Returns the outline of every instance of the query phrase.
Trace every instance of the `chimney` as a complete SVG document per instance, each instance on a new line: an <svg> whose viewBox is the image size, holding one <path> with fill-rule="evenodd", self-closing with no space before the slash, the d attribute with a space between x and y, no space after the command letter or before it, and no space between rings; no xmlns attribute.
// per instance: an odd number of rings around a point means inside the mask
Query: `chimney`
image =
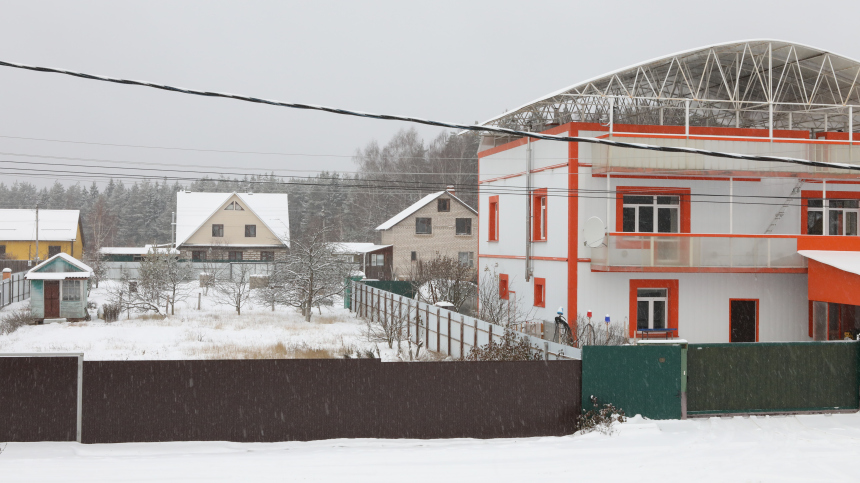
<svg viewBox="0 0 860 483"><path fill-rule="evenodd" d="M449 185L446 187L446 191L449 192L452 196L456 196L455 187L454 185Z"/></svg>
<svg viewBox="0 0 860 483"><path fill-rule="evenodd" d="M4 268L2 272L2 280L6 280L11 278L11 272L12 272L11 268Z"/></svg>

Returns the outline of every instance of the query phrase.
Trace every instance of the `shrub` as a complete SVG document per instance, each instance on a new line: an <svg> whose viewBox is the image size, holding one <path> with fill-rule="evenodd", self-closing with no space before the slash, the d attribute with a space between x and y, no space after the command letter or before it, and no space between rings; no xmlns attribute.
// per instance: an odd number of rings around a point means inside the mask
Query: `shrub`
<svg viewBox="0 0 860 483"><path fill-rule="evenodd" d="M532 348L527 337L517 338L516 333L510 330L506 330L501 342L493 342L477 347L473 347L466 356L466 360L471 361L520 361L541 360L541 356L539 352L533 353Z"/></svg>
<svg viewBox="0 0 860 483"><path fill-rule="evenodd" d="M103 316L105 322L112 322L118 320L122 309L121 304L117 303L107 303L102 306Z"/></svg>
<svg viewBox="0 0 860 483"><path fill-rule="evenodd" d="M585 433L596 431L604 434L611 435L613 431L612 426L612 422L624 423L626 419L624 411L609 403L605 404L600 408L597 398L593 394L590 398L593 408L584 414L581 418L579 424L579 428L580 432Z"/></svg>
<svg viewBox="0 0 860 483"><path fill-rule="evenodd" d="M24 325L30 325L34 323L29 306L22 308L0 315L0 335L10 334L19 328Z"/></svg>

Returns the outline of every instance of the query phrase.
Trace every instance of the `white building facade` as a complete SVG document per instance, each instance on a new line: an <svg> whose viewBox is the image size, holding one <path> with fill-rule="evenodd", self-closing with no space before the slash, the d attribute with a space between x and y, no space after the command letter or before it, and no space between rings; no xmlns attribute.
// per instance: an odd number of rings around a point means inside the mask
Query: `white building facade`
<svg viewBox="0 0 860 483"><path fill-rule="evenodd" d="M595 144L487 136L479 153L479 268L497 273L501 297L513 297L535 308L538 319L551 321L561 305L571 321L591 310L600 322L607 313L613 322L626 323L630 337L679 337L695 343L798 341L855 337L860 327L860 263L849 262L860 250L858 231L860 171L629 149ZM698 49L634 66L560 91L484 123L566 136L591 137L655 145L691 147L724 152L771 155L860 165L860 146L855 148L853 106L860 103L854 84L860 64L816 49L775 41L750 41ZM817 102L822 79L808 79L813 53L818 64L835 61L830 85L846 84L839 107ZM658 91L663 79L672 78L672 65L697 78L670 91ZM745 69L764 70L758 95L749 88L741 95ZM707 93L699 88L710 80L717 87ZM597 238L586 224L602 226ZM758 59L747 66L742 56ZM783 84L795 83L795 91L788 91ZM794 79L784 73L798 67Z"/></svg>

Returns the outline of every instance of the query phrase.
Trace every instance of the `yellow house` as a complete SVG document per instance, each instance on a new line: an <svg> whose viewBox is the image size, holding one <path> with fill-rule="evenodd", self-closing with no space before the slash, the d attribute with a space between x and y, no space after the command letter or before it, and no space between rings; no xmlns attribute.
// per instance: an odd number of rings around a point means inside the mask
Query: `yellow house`
<svg viewBox="0 0 860 483"><path fill-rule="evenodd" d="M38 259L45 260L59 253L65 253L81 260L84 248L80 212L76 210L38 210ZM36 210L24 209L0 209L0 258L15 260L31 260L36 258Z"/></svg>

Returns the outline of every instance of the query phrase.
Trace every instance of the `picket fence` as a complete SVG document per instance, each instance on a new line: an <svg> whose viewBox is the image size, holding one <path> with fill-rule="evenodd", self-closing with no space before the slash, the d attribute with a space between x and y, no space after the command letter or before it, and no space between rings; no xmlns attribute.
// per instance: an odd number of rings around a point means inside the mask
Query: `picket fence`
<svg viewBox="0 0 860 483"><path fill-rule="evenodd" d="M29 299L30 295L30 284L25 278L26 271L12 274L11 278L0 281L0 308L5 307L13 303Z"/></svg>
<svg viewBox="0 0 860 483"><path fill-rule="evenodd" d="M487 345L491 340L495 343L501 342L506 329L500 325L494 324L390 292L369 286L360 282L352 281L351 300L351 310L360 317L372 320L381 320L392 315L407 318L407 338L415 343L422 342L426 349L448 355L455 359L463 359L472 348ZM537 336L515 331L516 337L526 337L535 353L540 353L544 360L581 360L581 350L543 339Z"/></svg>

